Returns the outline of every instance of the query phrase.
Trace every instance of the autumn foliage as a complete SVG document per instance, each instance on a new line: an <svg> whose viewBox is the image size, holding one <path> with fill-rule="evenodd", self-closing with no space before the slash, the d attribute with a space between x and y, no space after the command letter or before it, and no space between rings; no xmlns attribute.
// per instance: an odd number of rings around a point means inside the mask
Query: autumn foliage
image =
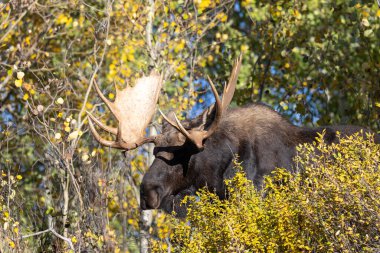
<svg viewBox="0 0 380 253"><path fill-rule="evenodd" d="M380 128L380 88L379 84L380 54L380 11L375 1L331 1L319 0L297 1L241 0L237 1L217 0L174 1L110 0L95 1L91 0L13 0L0 2L0 252L48 251L53 252L84 251L95 252L138 252L142 243L141 214L139 208L139 184L153 157L152 147L147 145L126 155L100 146L89 133L86 111L91 112L106 124L114 127L118 124L95 93L93 86L95 79L109 100L115 99L115 86L123 88L153 68L164 74L165 83L157 106L164 112L174 110L180 119L194 116L213 103L211 92L207 88L207 74L213 80L220 94L231 70L231 64L238 54L243 53L243 62L232 106L256 102L265 102L297 124L309 125L352 124L367 126L378 132ZM198 236L200 246L214 249L211 242L218 231L199 226L194 217L199 204L194 204L192 227L181 226L183 233L173 231L171 217L159 211L152 211L152 222L145 228L152 246L163 250L176 249L186 251ZM348 226L325 228L335 239L333 246L350 244L343 235L348 235ZM258 227L264 232L253 241L279 242L272 223L267 223L274 229ZM270 205L250 188L244 188L251 199L251 204L237 207L250 209L256 200L261 206ZM275 183L268 196L291 198ZM243 227L234 231L243 233L240 241L228 242L250 248L245 237L248 230ZM350 225L354 234L365 225L346 222L354 213L344 213L344 224ZM308 244L301 240L300 244L314 249L317 244L328 249L328 239L321 239L320 243ZM368 239L360 237L360 243L373 247L373 238L368 230ZM151 125L159 126L162 120L157 113ZM239 175L229 184L245 183ZM363 212L376 213L373 206L363 208ZM206 221L211 214L205 211L204 224L210 226ZM221 202L210 195L216 203L233 203L234 197L228 202ZM285 199L280 205L298 201ZM223 239L222 248L232 246ZM108 134L100 132L105 139L113 139ZM289 211L289 222L293 222L294 215ZM288 178L300 177L281 173ZM300 238L297 233L288 240ZM369 195L358 190L355 194ZM337 195L345 201L348 196Z"/></svg>

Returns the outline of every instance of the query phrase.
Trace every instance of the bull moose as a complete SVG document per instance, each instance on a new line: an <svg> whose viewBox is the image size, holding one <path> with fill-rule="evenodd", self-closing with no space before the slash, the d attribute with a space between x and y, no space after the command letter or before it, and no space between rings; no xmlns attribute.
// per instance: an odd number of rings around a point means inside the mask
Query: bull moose
<svg viewBox="0 0 380 253"><path fill-rule="evenodd" d="M164 119L161 134L155 136L145 137L144 133L154 114L162 83L162 77L155 72L138 80L135 86L116 91L116 98L114 102L107 100L95 82L95 87L99 95L119 122L117 129L105 125L89 113L89 125L92 132L97 141L106 146L127 151L136 148L145 143L155 143L154 151L155 159L143 178L140 190L140 203L141 209L163 209L167 212L175 211L178 217L186 216L186 208L180 204L184 196L193 194L200 188L206 186L221 198L226 198L224 180L234 175L233 161L236 154L248 177L256 187L261 187L264 177L277 167L287 168L292 171L293 163L293 158L296 154L296 146L300 144L314 141L318 134L324 130L326 143L338 142L336 131L340 132L343 137L360 131L367 132L371 131L358 126L332 126L316 128L297 127L269 107L262 104L253 104L233 109L227 109L233 96L242 60L240 56L235 63L228 84L225 88L221 101L211 78L209 82L216 102L194 119L180 122L173 112L166 116L160 111ZM95 129L94 122L102 129L116 136L116 141L104 140ZM375 135L375 142L380 144L380 135Z"/></svg>

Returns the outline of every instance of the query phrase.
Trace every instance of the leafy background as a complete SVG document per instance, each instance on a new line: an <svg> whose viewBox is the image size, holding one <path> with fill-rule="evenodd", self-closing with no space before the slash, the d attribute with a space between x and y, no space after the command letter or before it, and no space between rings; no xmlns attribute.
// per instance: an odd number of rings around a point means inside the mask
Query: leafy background
<svg viewBox="0 0 380 253"><path fill-rule="evenodd" d="M228 77L233 60L242 52L244 58L233 106L256 102L267 103L287 117L294 123L312 126L343 123L367 126L378 131L380 127L380 11L375 1L336 1L318 0L296 1L200 1L147 1L123 0L81 1L13 0L8 2L0 1L0 177L0 249L6 252L47 251L64 252L72 249L105 252L129 252L146 251L151 245L148 239L165 241L165 250L170 250L170 218L160 211L139 213L139 183L152 158L150 145L126 154L100 146L88 132L86 111L91 111L109 125L117 124L93 91L93 83L96 78L105 94L111 99L115 97L114 85L124 87L154 67L165 74L165 82L158 106L164 111L173 110L183 117L193 117L213 102L207 87L207 74L213 79L220 91ZM157 115L152 123L158 130L162 119Z"/></svg>

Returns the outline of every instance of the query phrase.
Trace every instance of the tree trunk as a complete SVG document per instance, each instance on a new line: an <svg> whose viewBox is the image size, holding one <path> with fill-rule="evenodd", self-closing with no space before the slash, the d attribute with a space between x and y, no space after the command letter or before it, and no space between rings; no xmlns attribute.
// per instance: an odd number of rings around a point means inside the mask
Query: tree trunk
<svg viewBox="0 0 380 253"><path fill-rule="evenodd" d="M149 233L149 229L152 223L152 211L150 210L142 210L140 216L140 251L141 253L145 253L149 252L149 237L150 237ZM152 163L154 159L153 151L154 147L154 143L150 143L148 149L148 156L147 163L149 167ZM150 136L155 135L157 134L155 127L151 126L149 130L150 130Z"/></svg>

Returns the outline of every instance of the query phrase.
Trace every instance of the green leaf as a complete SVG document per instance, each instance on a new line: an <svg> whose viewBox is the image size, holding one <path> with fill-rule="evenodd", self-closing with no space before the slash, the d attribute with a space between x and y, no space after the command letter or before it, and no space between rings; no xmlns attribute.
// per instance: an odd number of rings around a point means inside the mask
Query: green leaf
<svg viewBox="0 0 380 253"><path fill-rule="evenodd" d="M364 36L367 37L369 37L373 35L373 30L371 29L367 30L364 31Z"/></svg>

